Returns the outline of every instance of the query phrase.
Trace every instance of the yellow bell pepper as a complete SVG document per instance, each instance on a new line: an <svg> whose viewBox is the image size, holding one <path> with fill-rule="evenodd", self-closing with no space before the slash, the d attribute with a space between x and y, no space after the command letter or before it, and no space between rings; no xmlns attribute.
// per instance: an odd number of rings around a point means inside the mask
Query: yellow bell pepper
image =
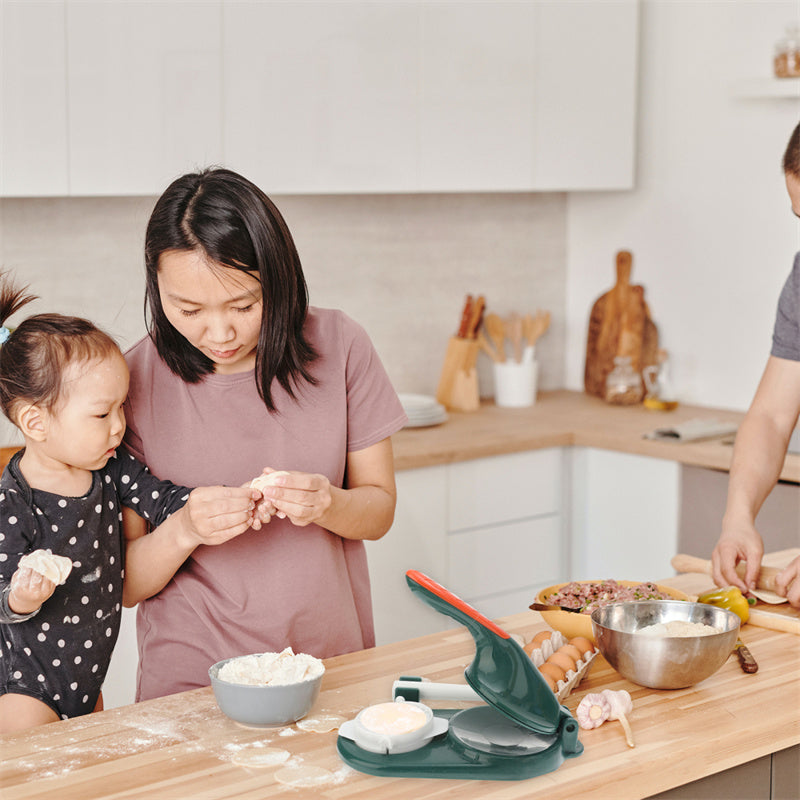
<svg viewBox="0 0 800 800"><path fill-rule="evenodd" d="M746 598L737 587L730 586L718 589L703 594L698 597L698 602L714 605L731 611L739 616L743 623L747 622L749 618L749 605L754 604L757 600L754 598Z"/></svg>

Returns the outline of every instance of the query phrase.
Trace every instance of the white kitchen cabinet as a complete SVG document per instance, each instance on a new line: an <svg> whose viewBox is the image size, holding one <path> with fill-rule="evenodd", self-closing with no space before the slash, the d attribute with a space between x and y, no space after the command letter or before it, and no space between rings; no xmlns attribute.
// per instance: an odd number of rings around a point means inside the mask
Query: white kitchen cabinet
<svg viewBox="0 0 800 800"><path fill-rule="evenodd" d="M612 0L600 3L571 2L567 0L539 0L535 2L439 3L422 5L419 135L420 190L427 191L477 191L627 189L634 186L634 167L638 57L638 0Z"/></svg>
<svg viewBox="0 0 800 800"><path fill-rule="evenodd" d="M204 165L225 164L247 175L270 193L337 193L566 190L630 188L633 184L638 0L610 0L600 3L541 0L518 2L281 2L266 0L153 0L145 3L98 0L3 1L2 195L158 195L175 176Z"/></svg>
<svg viewBox="0 0 800 800"><path fill-rule="evenodd" d="M539 589L558 581L567 569L568 544L564 524L564 452L558 448L475 460L397 473L398 499L394 525L384 539L367 543L377 641L381 644L456 627L457 623L428 606L409 590L404 577L407 569L419 569L489 617L499 617L526 609Z"/></svg>
<svg viewBox="0 0 800 800"><path fill-rule="evenodd" d="M32 0L3 0L0 6L0 192L1 196L42 196L65 195L69 192L66 86L66 43L64 34L65 12L61 3Z"/></svg>
<svg viewBox="0 0 800 800"><path fill-rule="evenodd" d="M590 448L574 447L571 453L571 542L570 577L574 579L615 579L643 581L674 574L670 559L677 553L680 509L680 463L672 461Z"/></svg>
<svg viewBox="0 0 800 800"><path fill-rule="evenodd" d="M222 2L105 2L101 0L67 0L66 7L70 193L74 195L158 195L173 179L184 172L222 161L220 23Z"/></svg>
<svg viewBox="0 0 800 800"><path fill-rule="evenodd" d="M419 11L416 3L315 2L295 3L253 2L226 2L224 6L224 135L226 164L251 178L269 193L411 191L416 188L416 135L418 72L416 43Z"/></svg>
<svg viewBox="0 0 800 800"><path fill-rule="evenodd" d="M397 472L396 476L397 502L393 527L381 540L365 542L369 566L377 644L384 644L452 628L455 623L423 602L408 587L405 577L406 570L417 569L441 584L447 585L447 466L437 466Z"/></svg>

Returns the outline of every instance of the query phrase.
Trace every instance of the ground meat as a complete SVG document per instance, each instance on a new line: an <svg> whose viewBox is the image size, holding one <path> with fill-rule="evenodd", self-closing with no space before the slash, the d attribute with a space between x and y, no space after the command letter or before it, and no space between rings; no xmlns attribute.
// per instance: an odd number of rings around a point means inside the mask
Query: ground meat
<svg viewBox="0 0 800 800"><path fill-rule="evenodd" d="M613 602L636 600L670 599L670 595L662 591L653 583L649 582L630 587L623 586L613 579L599 581L572 582L563 586L559 592L550 594L543 599L546 604L556 605L572 609L578 609L583 613L589 614L595 609Z"/></svg>

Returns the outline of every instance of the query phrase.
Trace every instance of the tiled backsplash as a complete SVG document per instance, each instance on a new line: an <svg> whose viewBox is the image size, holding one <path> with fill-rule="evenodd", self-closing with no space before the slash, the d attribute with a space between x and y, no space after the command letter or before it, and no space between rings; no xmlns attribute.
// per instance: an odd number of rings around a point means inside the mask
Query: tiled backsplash
<svg viewBox="0 0 800 800"><path fill-rule="evenodd" d="M466 293L486 294L488 310L501 314L550 309L553 325L537 346L540 364L539 387L547 389L564 385L564 347L566 194L515 193L511 194L479 194L283 196L274 198L293 232L306 274L312 304L341 308L363 325L371 337L398 391L435 394L448 337L455 333ZM50 310L88 317L115 336L124 349L143 335L143 234L155 198L46 198L0 200L0 266L13 272L41 298L20 313L19 317ZM493 393L490 365L484 356L479 357L479 382L484 397ZM19 434L8 423L0 429L0 445L19 441Z"/></svg>

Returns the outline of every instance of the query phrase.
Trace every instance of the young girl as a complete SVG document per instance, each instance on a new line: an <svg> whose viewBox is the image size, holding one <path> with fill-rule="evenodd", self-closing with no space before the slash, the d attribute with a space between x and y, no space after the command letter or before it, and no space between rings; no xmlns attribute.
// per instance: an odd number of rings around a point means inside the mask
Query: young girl
<svg viewBox="0 0 800 800"><path fill-rule="evenodd" d="M124 549L121 531L121 504L133 510L151 523L189 541L223 540L237 535L252 525L255 490L217 487L193 490L156 479L143 465L127 453L117 452L125 430L124 406L130 375L116 342L86 320L47 313L28 318L11 333L3 322L34 297L14 289L0 272L0 404L5 415L21 430L26 446L13 457L0 481L0 732L9 732L102 709L101 688L119 630L124 569ZM50 551L72 567L62 586L20 562L21 556L39 550Z"/></svg>
<svg viewBox="0 0 800 800"><path fill-rule="evenodd" d="M127 554L126 593L131 603L138 602L139 700L209 684L208 665L218 659L250 653L292 649L325 658L375 645L371 599L364 540L381 538L392 524L396 499L391 438L407 418L365 330L339 310L311 307L298 253L283 217L267 196L243 176L221 168L178 177L157 202L147 228L145 253L150 335L126 353L133 385L126 406L128 448L161 477L190 485L203 485L212 474L219 481L238 486L268 466L280 473L263 493L276 514L262 532L249 531L220 548L198 547L189 553L168 537L140 536L126 518Z"/></svg>

